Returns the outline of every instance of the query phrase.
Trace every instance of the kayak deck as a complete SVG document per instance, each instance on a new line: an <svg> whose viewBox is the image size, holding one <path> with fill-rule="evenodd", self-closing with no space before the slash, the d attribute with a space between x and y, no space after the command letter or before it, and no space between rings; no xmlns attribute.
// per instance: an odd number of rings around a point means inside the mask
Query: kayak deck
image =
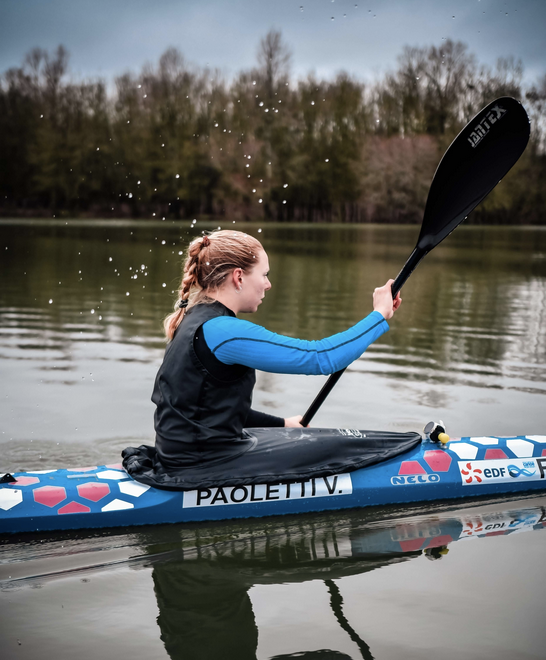
<svg viewBox="0 0 546 660"><path fill-rule="evenodd" d="M32 471L13 475L17 481L0 485L0 534L202 521L266 516L468 497L546 489L546 436L531 435L506 437L466 437L451 440L445 448L426 440L410 451L387 460L349 473L315 478L298 482L291 481L257 485L202 488L186 492L161 490L133 480L119 464L68 469ZM362 432L342 429L341 434Z"/></svg>

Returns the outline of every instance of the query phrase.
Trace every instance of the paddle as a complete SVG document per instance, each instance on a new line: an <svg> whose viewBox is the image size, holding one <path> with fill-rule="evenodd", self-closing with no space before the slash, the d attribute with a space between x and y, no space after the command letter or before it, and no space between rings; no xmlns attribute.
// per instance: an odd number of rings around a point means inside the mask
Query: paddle
<svg viewBox="0 0 546 660"><path fill-rule="evenodd" d="M530 132L529 120L523 106L513 98L501 97L482 109L467 125L452 142L439 164L433 178L426 204L421 230L416 246L392 285L392 293L394 298L420 261L458 226L501 180L517 161L526 147ZM344 369L331 375L301 420L302 427L308 425L345 370Z"/></svg>

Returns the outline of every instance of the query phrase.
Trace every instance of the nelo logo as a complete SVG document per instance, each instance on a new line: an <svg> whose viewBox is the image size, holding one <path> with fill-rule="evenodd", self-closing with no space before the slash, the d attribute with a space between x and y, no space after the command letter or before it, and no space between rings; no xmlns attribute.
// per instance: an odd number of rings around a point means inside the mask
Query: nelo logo
<svg viewBox="0 0 546 660"><path fill-rule="evenodd" d="M431 483L436 483L440 481L440 475L434 473L432 474L407 475L399 475L391 477L391 485L413 485Z"/></svg>

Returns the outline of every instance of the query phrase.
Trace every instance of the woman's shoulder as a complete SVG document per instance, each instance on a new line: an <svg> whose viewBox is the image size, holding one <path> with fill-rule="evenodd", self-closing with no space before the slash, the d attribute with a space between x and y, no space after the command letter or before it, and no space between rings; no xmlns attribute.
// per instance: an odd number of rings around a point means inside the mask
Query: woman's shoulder
<svg viewBox="0 0 546 660"><path fill-rule="evenodd" d="M206 321L203 325L203 328L206 341L209 346L215 346L228 340L239 338L252 338L261 335L265 330L263 327L249 321L230 316L219 316Z"/></svg>
<svg viewBox="0 0 546 660"><path fill-rule="evenodd" d="M203 326L207 331L210 329L227 331L236 330L242 331L245 330L250 330L254 328L260 328L262 327L247 320L241 319L234 316L217 316L206 321Z"/></svg>

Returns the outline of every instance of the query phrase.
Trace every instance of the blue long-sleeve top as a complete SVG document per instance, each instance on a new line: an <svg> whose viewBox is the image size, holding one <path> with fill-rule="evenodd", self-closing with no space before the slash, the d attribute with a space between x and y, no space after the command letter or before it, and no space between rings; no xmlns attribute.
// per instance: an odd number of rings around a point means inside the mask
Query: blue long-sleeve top
<svg viewBox="0 0 546 660"><path fill-rule="evenodd" d="M372 343L390 328L381 313L374 311L355 325L345 331L317 341L310 341L293 338L274 333L256 324L230 316L218 316L203 323L204 337L207 345L218 360L227 365L239 364L259 370L276 373L316 375L320 374L327 375L345 368L361 355Z"/></svg>

